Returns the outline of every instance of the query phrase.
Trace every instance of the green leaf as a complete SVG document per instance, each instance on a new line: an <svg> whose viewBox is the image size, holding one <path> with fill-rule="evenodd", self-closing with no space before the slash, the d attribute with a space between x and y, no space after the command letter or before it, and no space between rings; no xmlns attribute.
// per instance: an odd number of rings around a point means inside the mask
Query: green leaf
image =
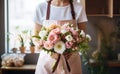
<svg viewBox="0 0 120 74"><path fill-rule="evenodd" d="M31 46L35 46L31 38L30 40L30 44Z"/></svg>
<svg viewBox="0 0 120 74"><path fill-rule="evenodd" d="M40 36L33 36L31 37L41 39Z"/></svg>

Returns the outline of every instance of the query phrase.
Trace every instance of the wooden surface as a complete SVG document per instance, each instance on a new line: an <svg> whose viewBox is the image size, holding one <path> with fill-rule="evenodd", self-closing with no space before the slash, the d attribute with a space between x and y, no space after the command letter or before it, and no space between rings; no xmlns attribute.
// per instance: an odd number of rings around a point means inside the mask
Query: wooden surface
<svg viewBox="0 0 120 74"><path fill-rule="evenodd" d="M109 67L120 67L120 61L109 61L108 64Z"/></svg>
<svg viewBox="0 0 120 74"><path fill-rule="evenodd" d="M25 65L21 67L1 67L1 70L35 70L36 66L37 65ZM111 67L120 67L120 61L108 61L108 66ZM97 64L95 63L90 63L95 66Z"/></svg>
<svg viewBox="0 0 120 74"><path fill-rule="evenodd" d="M37 65L25 65L21 67L1 67L1 70L35 70L36 66Z"/></svg>
<svg viewBox="0 0 120 74"><path fill-rule="evenodd" d="M108 67L120 67L120 61L108 61ZM91 66L96 66L101 64L94 62L89 64L93 65Z"/></svg>

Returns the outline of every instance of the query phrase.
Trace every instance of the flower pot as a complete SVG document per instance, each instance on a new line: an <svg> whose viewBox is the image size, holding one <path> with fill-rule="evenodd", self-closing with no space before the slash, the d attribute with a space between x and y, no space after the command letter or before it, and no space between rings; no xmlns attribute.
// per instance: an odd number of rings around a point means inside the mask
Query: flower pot
<svg viewBox="0 0 120 74"><path fill-rule="evenodd" d="M17 48L12 48L13 53L16 53L17 52Z"/></svg>
<svg viewBox="0 0 120 74"><path fill-rule="evenodd" d="M35 46L30 46L30 49L31 53L35 53Z"/></svg>
<svg viewBox="0 0 120 74"><path fill-rule="evenodd" d="M25 53L25 49L27 48L23 47L19 47L21 53Z"/></svg>

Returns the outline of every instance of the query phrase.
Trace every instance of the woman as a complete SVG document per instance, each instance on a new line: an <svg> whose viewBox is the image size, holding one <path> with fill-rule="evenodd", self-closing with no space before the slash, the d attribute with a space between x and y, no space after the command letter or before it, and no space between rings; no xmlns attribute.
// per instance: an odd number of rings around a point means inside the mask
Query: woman
<svg viewBox="0 0 120 74"><path fill-rule="evenodd" d="M73 21L71 20L76 20L78 28L81 29L83 29L85 32L85 23L87 20L87 18L84 10L82 6L79 4L71 0L50 0L47 2L41 3L41 4L37 6L35 15L34 22L36 23L35 26L35 30L39 32L42 26L44 20L50 21L51 20L58 20L56 21L61 22L61 20L63 20L69 22L66 20ZM68 71L67 66L66 68L66 63L62 61L61 60L54 72L52 72L52 70L51 66L53 66L53 62L55 62L58 57L58 56L59 55L55 54L51 57L50 55L43 51L41 51L40 54L37 65L35 74L82 74L81 61L80 57L78 53L70 53L65 55L66 58L67 56L68 63L70 66L70 70L72 71ZM63 64L65 65L64 70L63 68Z"/></svg>

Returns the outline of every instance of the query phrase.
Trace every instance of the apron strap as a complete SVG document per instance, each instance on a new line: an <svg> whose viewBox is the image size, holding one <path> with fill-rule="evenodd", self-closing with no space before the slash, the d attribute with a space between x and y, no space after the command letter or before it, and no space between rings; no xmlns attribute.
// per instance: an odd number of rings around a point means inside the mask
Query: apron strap
<svg viewBox="0 0 120 74"><path fill-rule="evenodd" d="M53 0L49 0L48 3L47 7L46 20L49 20L50 14L50 9L51 1ZM73 18L75 21L75 13L73 4L71 0L69 0L71 9L72 20Z"/></svg>
<svg viewBox="0 0 120 74"><path fill-rule="evenodd" d="M73 0L69 0L71 8L71 14L73 19L75 20L75 14L74 7L72 1Z"/></svg>
<svg viewBox="0 0 120 74"><path fill-rule="evenodd" d="M47 20L49 20L50 14L50 9L51 1L53 0L49 0L48 3L47 8L46 19Z"/></svg>

